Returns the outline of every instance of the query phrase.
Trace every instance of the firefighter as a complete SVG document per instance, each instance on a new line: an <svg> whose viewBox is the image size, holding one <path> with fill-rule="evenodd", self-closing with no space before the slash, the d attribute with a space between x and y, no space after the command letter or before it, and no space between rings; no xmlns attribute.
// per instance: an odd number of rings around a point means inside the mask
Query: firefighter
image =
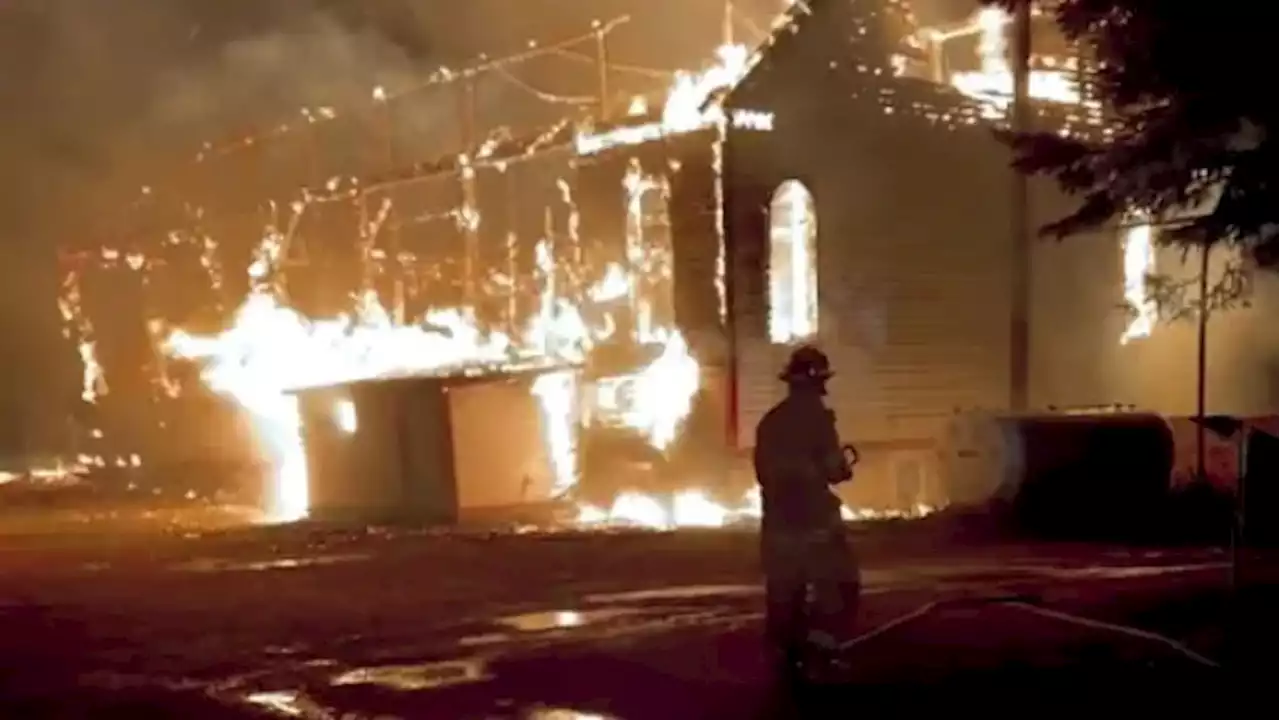
<svg viewBox="0 0 1280 720"><path fill-rule="evenodd" d="M761 554L766 587L766 637L773 658L788 675L797 671L808 650L835 651L852 629L861 587L857 565L840 516L841 504L831 487L853 477L838 436L833 412L823 403L828 380L833 376L827 356L815 347L804 345L793 352L779 378L787 384L787 396L764 415L757 427L753 459L762 499Z"/></svg>

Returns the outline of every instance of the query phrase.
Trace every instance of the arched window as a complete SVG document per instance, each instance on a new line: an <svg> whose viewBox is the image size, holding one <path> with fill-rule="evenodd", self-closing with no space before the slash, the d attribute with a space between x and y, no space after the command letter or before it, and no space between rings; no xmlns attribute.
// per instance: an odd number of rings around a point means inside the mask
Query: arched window
<svg viewBox="0 0 1280 720"><path fill-rule="evenodd" d="M769 321L769 338L774 343L790 343L816 336L818 326L817 222L814 198L803 184L796 180L786 180L775 190L770 205Z"/></svg>
<svg viewBox="0 0 1280 720"><path fill-rule="evenodd" d="M1141 216L1135 215L1132 220L1133 224L1125 229L1122 243L1124 284L1124 300L1131 314L1130 319L1121 337L1121 343L1126 344L1133 340L1150 336L1158 319L1158 305L1150 295L1149 278L1155 271L1155 247L1153 226L1145 223Z"/></svg>

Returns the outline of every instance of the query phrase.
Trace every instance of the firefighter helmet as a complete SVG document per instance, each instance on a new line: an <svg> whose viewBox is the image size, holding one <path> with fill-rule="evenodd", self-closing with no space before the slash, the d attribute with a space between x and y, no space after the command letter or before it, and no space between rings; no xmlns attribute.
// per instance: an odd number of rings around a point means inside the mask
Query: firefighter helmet
<svg viewBox="0 0 1280 720"><path fill-rule="evenodd" d="M811 345L803 345L792 352L785 367L779 375L779 379L790 382L800 380L823 381L828 380L834 374L830 366L830 362L825 353Z"/></svg>

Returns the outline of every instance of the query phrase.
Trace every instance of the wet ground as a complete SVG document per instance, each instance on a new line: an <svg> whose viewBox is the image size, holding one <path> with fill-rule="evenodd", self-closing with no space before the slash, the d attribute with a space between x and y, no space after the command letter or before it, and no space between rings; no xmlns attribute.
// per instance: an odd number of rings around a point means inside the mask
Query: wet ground
<svg viewBox="0 0 1280 720"><path fill-rule="evenodd" d="M688 531L676 533L462 532L292 527L206 532L183 530L9 536L0 553L0 717L343 718L727 718L756 716L780 695L793 702L797 691L774 692L758 641L761 603L755 572L755 536L746 531ZM859 528L867 598L862 627L871 634L849 652L837 686L805 690L824 707L883 711L954 705L955 686L1044 693L1080 700L1053 683L1098 689L1122 682L1131 689L1142 682L1200 688L1200 699L1223 679L1241 677L1240 652L1228 646L1223 617L1240 611L1228 598L1229 564L1221 551L972 542L921 523ZM1254 559L1248 580L1259 605L1275 611L1275 555ZM804 716L847 717L809 708Z"/></svg>

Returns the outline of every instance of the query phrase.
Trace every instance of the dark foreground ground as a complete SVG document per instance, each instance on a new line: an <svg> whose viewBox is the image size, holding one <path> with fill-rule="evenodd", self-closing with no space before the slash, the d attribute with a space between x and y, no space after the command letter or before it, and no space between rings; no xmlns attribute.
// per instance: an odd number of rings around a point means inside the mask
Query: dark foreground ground
<svg viewBox="0 0 1280 720"><path fill-rule="evenodd" d="M760 599L755 571L755 536L745 531L654 533L500 533L291 527L203 532L184 530L101 531L91 523L72 531L0 533L0 718L302 718L306 719L623 718L897 717L941 711L1001 716L1101 714L1276 716L1276 557L1251 555L1242 591L1231 593L1227 557L1219 551L1021 544L964 538L943 521L862 526L857 530L868 591L863 626L868 631L907 617L855 646L838 684L777 689L765 669L759 642ZM1030 606L991 601L1014 595L1028 598Z"/></svg>

